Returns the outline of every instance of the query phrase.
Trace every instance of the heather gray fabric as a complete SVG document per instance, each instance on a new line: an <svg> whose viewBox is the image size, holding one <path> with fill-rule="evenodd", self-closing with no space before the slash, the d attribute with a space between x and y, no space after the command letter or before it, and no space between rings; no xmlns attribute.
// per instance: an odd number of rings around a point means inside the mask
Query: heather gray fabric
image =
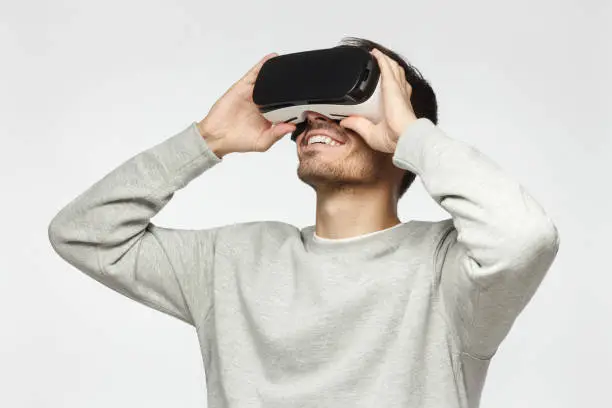
<svg viewBox="0 0 612 408"><path fill-rule="evenodd" d="M402 134L393 157L394 165L415 172L436 202L449 212L451 218L436 222L412 220L381 231L351 239L328 240L316 238L313 225L301 228L280 222L248 222L200 230L181 230L156 226L149 220L169 202L174 192L222 161L211 151L194 124L123 163L65 206L49 224L49 240L57 253L76 268L105 285L141 303L185 321L196 328L205 367L209 407L313 407L396 407L431 408L477 407L491 358L552 264L559 247L558 230L537 202L515 181L478 150L448 136L428 119L420 118Z"/></svg>

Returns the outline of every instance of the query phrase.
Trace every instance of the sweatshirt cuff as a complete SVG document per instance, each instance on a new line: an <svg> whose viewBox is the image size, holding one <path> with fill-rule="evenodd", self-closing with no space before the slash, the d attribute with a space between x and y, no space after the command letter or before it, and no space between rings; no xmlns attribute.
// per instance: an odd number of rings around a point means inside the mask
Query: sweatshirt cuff
<svg viewBox="0 0 612 408"><path fill-rule="evenodd" d="M222 158L218 157L210 148L205 139L200 133L198 129L197 122L194 121L188 128L187 130L190 134L193 137L197 140L196 144L199 145L199 149L200 153L204 155L206 159L213 162L214 165L222 161Z"/></svg>
<svg viewBox="0 0 612 408"><path fill-rule="evenodd" d="M199 133L196 122L192 122L189 126L152 149L147 153L155 156L155 161L160 164L165 174L162 178L172 183L177 187L181 187L197 177L210 168L222 161L208 146L205 139Z"/></svg>
<svg viewBox="0 0 612 408"><path fill-rule="evenodd" d="M446 137L440 129L432 122L427 118L422 117L411 123L399 137L393 157L393 164L397 167L410 171L418 175L422 173L425 163L425 156L429 147L437 143L440 139Z"/></svg>

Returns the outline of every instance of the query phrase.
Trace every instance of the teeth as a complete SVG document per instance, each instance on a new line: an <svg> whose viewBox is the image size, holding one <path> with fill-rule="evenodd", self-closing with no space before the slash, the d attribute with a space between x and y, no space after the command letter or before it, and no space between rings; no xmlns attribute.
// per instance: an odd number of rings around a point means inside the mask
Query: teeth
<svg viewBox="0 0 612 408"><path fill-rule="evenodd" d="M337 146L342 145L329 137L321 135L316 135L311 137L308 141L308 145L315 143L322 143L333 146Z"/></svg>

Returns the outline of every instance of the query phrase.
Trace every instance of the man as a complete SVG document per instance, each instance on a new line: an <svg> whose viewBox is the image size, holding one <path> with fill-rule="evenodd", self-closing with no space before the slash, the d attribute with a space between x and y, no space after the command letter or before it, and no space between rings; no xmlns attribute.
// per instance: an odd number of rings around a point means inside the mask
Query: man
<svg viewBox="0 0 612 408"><path fill-rule="evenodd" d="M361 117L348 117L339 123L309 111L306 130L296 139L299 162L298 177L317 191L316 224L302 229L280 222L251 222L200 230L181 230L159 227L150 222L178 190L221 161L227 153L264 152L296 127L292 124L271 125L252 102L252 87L263 62L277 54L268 54L216 102L204 119L123 163L61 210L49 225L49 238L55 250L69 263L105 285L141 303L178 318L196 327L206 372L209 407L445 407L478 407L489 363L517 317L530 300L556 256L560 242L556 226L523 187L478 150L448 136L425 115L427 107L414 108L410 78L423 90L425 82L383 46L363 40L381 66L384 118L376 125ZM429 194L453 217L435 222L412 220L402 224L397 215L397 202L415 175L419 175ZM435 120L435 108L428 115Z"/></svg>

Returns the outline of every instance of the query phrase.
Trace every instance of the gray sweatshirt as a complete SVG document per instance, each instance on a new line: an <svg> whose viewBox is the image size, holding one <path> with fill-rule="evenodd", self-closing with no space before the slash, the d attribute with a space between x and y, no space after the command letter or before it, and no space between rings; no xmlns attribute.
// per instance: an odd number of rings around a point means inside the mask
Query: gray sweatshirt
<svg viewBox="0 0 612 408"><path fill-rule="evenodd" d="M559 238L556 226L526 190L477 149L449 137L429 120L421 117L400 136L392 163L418 174L430 196L453 217L440 221L411 220L381 231L349 239L328 240L316 237L314 225L301 228L282 222L269 221L241 223L198 230L182 230L157 226L150 221L180 189L207 170L221 162L200 135L195 122L178 133L127 160L65 206L52 220L47 231L54 250L69 264L108 287L136 301L184 321L196 329L205 369L209 408L363 407L478 408L486 373L492 357L545 276L558 251Z"/></svg>

